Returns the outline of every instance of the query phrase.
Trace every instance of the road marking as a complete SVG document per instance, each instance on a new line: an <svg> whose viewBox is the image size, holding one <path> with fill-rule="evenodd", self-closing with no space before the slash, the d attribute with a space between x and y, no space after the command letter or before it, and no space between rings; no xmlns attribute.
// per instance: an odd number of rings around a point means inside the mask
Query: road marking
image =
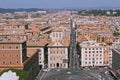
<svg viewBox="0 0 120 80"><path fill-rule="evenodd" d="M68 79L69 80L72 78L72 74Z"/></svg>
<svg viewBox="0 0 120 80"><path fill-rule="evenodd" d="M40 78L40 80L42 80L42 79L44 76L46 72L44 72Z"/></svg>

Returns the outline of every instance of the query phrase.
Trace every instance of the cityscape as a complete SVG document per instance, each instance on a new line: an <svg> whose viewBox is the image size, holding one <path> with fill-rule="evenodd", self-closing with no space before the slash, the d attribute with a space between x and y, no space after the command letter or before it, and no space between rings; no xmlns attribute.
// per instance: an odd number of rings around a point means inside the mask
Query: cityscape
<svg viewBox="0 0 120 80"><path fill-rule="evenodd" d="M118 4L120 1L116 0L112 3L107 1L99 1L93 2L81 1L75 0L77 1L69 1L69 3L65 2L62 0L58 2L54 0L47 5L47 0L43 1L38 1L39 3L34 2L26 0L27 1L13 1L14 2L6 1L0 1L0 59L0 80L120 80L120 8ZM65 4L60 7L63 3ZM98 4L97 6L93 4Z"/></svg>

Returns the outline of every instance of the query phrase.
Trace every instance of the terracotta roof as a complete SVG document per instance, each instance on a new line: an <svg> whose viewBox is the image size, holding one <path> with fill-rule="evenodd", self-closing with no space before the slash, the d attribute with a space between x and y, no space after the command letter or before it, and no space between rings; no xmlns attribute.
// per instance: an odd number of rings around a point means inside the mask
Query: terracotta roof
<svg viewBox="0 0 120 80"><path fill-rule="evenodd" d="M87 38L83 36L82 37L78 37L77 40L78 42L82 42L87 40Z"/></svg>
<svg viewBox="0 0 120 80"><path fill-rule="evenodd" d="M25 40L13 39L2 39L4 40L0 40L0 43L22 43L27 42Z"/></svg>
<svg viewBox="0 0 120 80"><path fill-rule="evenodd" d="M63 32L63 28L55 28L57 29L53 29L53 32Z"/></svg>
<svg viewBox="0 0 120 80"><path fill-rule="evenodd" d="M49 41L42 39L44 40L41 40L37 42L27 41L27 46L45 46L48 42Z"/></svg>
<svg viewBox="0 0 120 80"><path fill-rule="evenodd" d="M69 37L65 37L60 41L54 42L50 42L48 46L48 47L52 47L56 46L61 47L68 47L70 42L69 39Z"/></svg>

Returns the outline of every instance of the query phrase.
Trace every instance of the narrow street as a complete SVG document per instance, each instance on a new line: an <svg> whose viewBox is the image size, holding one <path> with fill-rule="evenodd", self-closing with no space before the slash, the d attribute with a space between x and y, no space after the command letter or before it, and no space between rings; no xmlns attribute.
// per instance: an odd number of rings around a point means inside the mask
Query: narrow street
<svg viewBox="0 0 120 80"><path fill-rule="evenodd" d="M71 30L70 35L70 52L69 59L70 57L69 67L72 68L76 68L77 67L76 56L76 51L77 53L76 48L76 38L75 25L72 19L71 18L70 24L71 22L70 26Z"/></svg>

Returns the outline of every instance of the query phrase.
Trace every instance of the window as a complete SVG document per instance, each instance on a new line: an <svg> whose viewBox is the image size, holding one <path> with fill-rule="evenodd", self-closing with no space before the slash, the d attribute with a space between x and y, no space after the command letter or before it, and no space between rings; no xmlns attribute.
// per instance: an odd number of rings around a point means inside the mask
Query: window
<svg viewBox="0 0 120 80"><path fill-rule="evenodd" d="M58 37L58 33L56 33L56 37Z"/></svg>
<svg viewBox="0 0 120 80"><path fill-rule="evenodd" d="M87 48L84 49L87 50Z"/></svg>
<svg viewBox="0 0 120 80"><path fill-rule="evenodd" d="M9 56L11 57L11 53Z"/></svg>
<svg viewBox="0 0 120 80"><path fill-rule="evenodd" d="M62 63L60 64L61 66L62 68Z"/></svg>
<svg viewBox="0 0 120 80"><path fill-rule="evenodd" d="M64 68L66 65L67 64L64 64Z"/></svg>
<svg viewBox="0 0 120 80"><path fill-rule="evenodd" d="M10 65L12 63L10 60Z"/></svg>
<svg viewBox="0 0 120 80"><path fill-rule="evenodd" d="M52 64L50 64L50 67L52 67Z"/></svg>
<svg viewBox="0 0 120 80"><path fill-rule="evenodd" d="M95 51L92 51L92 53L95 53Z"/></svg>
<svg viewBox="0 0 120 80"><path fill-rule="evenodd" d="M91 53L91 51L88 52Z"/></svg>
<svg viewBox="0 0 120 80"><path fill-rule="evenodd" d="M94 48L93 49L94 51Z"/></svg>
<svg viewBox="0 0 120 80"><path fill-rule="evenodd" d="M98 64L98 62L95 63Z"/></svg>
<svg viewBox="0 0 120 80"><path fill-rule="evenodd" d="M18 61L17 62L18 64Z"/></svg>
<svg viewBox="0 0 120 80"><path fill-rule="evenodd" d="M4 57L6 55L3 54L2 56Z"/></svg>
<svg viewBox="0 0 120 80"><path fill-rule="evenodd" d="M9 49L11 49L11 46L9 46Z"/></svg>
<svg viewBox="0 0 120 80"><path fill-rule="evenodd" d="M87 60L87 58L84 59Z"/></svg>
<svg viewBox="0 0 120 80"><path fill-rule="evenodd" d="M3 64L5 64L5 61L3 61Z"/></svg>
<svg viewBox="0 0 120 80"><path fill-rule="evenodd" d="M91 50L91 48L88 49Z"/></svg>
<svg viewBox="0 0 120 80"><path fill-rule="evenodd" d="M4 46L1 48L4 49Z"/></svg>
<svg viewBox="0 0 120 80"><path fill-rule="evenodd" d="M91 64L91 62L88 63Z"/></svg>
<svg viewBox="0 0 120 80"><path fill-rule="evenodd" d="M101 60L100 63L101 64L102 64Z"/></svg>
<svg viewBox="0 0 120 80"><path fill-rule="evenodd" d="M87 53L87 51L84 52Z"/></svg>
<svg viewBox="0 0 120 80"><path fill-rule="evenodd" d="M38 62L41 63L41 61Z"/></svg>
<svg viewBox="0 0 120 80"><path fill-rule="evenodd" d="M41 59L41 57L38 58Z"/></svg>
<svg viewBox="0 0 120 80"><path fill-rule="evenodd" d="M18 49L18 46L16 46L16 49Z"/></svg>
<svg viewBox="0 0 120 80"><path fill-rule="evenodd" d="M16 56L18 57L20 55L17 54Z"/></svg>
<svg viewBox="0 0 120 80"><path fill-rule="evenodd" d="M53 32L53 37L55 37L55 34Z"/></svg>

